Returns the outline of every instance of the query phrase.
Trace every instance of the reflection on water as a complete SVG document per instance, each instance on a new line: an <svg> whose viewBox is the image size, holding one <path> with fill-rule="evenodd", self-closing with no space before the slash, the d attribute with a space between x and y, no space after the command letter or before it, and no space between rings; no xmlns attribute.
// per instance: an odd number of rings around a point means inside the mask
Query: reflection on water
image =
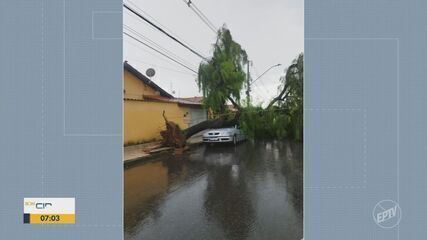
<svg viewBox="0 0 427 240"><path fill-rule="evenodd" d="M169 156L125 169L125 239L141 239L145 240L156 239L228 239L232 240L243 239L302 239L302 213L303 193L302 170L302 144L289 142L254 142L248 141L236 146L201 147L181 156Z"/></svg>

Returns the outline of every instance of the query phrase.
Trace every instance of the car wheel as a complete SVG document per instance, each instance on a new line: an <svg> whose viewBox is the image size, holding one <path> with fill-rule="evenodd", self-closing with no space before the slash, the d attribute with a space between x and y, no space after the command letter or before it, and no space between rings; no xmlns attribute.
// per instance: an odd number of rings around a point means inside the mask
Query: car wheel
<svg viewBox="0 0 427 240"><path fill-rule="evenodd" d="M236 145L237 143L237 139L235 134L233 137L233 144Z"/></svg>

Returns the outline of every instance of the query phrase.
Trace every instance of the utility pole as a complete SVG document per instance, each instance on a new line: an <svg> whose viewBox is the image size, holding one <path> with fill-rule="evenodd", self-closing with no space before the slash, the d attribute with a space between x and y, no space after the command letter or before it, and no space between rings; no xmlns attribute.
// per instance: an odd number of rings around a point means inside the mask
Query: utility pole
<svg viewBox="0 0 427 240"><path fill-rule="evenodd" d="M252 62L248 60L247 67L247 88L246 95L247 107L251 106L250 105L250 93L251 89L250 86L251 88L250 73L249 71L250 67L250 62Z"/></svg>
<svg viewBox="0 0 427 240"><path fill-rule="evenodd" d="M269 71L273 68L276 67L281 66L281 64L280 63L272 66L265 71L260 75L253 81L251 81L250 74L249 70L250 68L251 61L248 60L247 69L247 83L246 98L248 108L250 105L250 98L251 84L257 81L258 80Z"/></svg>

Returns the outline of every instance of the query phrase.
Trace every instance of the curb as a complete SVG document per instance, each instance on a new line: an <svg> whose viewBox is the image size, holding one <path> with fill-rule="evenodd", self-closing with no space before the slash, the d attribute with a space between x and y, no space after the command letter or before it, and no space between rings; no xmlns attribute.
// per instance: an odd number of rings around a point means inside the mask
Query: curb
<svg viewBox="0 0 427 240"><path fill-rule="evenodd" d="M174 150L175 149L170 149L172 150L169 150L157 153L151 154L144 156L131 159L125 160L123 165L125 169L126 168L127 168L137 164L148 162L158 157L165 156L172 154L173 154ZM189 150L192 149L196 148L203 145L203 142L197 142L195 143L187 143Z"/></svg>
<svg viewBox="0 0 427 240"><path fill-rule="evenodd" d="M165 155L165 156L170 154L174 151L170 150L162 152L144 156L131 159L125 160L123 164L124 168L125 168L141 163L147 162L161 156Z"/></svg>

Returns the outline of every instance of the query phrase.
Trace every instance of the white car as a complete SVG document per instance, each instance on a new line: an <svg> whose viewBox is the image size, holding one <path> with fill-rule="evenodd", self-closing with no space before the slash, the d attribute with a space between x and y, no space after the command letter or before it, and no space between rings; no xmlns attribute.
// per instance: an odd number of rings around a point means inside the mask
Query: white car
<svg viewBox="0 0 427 240"><path fill-rule="evenodd" d="M240 130L238 126L234 126L236 127L227 128L213 129L203 134L203 142L206 143L227 143L225 142L236 144L241 141L245 140L246 138L242 131Z"/></svg>

